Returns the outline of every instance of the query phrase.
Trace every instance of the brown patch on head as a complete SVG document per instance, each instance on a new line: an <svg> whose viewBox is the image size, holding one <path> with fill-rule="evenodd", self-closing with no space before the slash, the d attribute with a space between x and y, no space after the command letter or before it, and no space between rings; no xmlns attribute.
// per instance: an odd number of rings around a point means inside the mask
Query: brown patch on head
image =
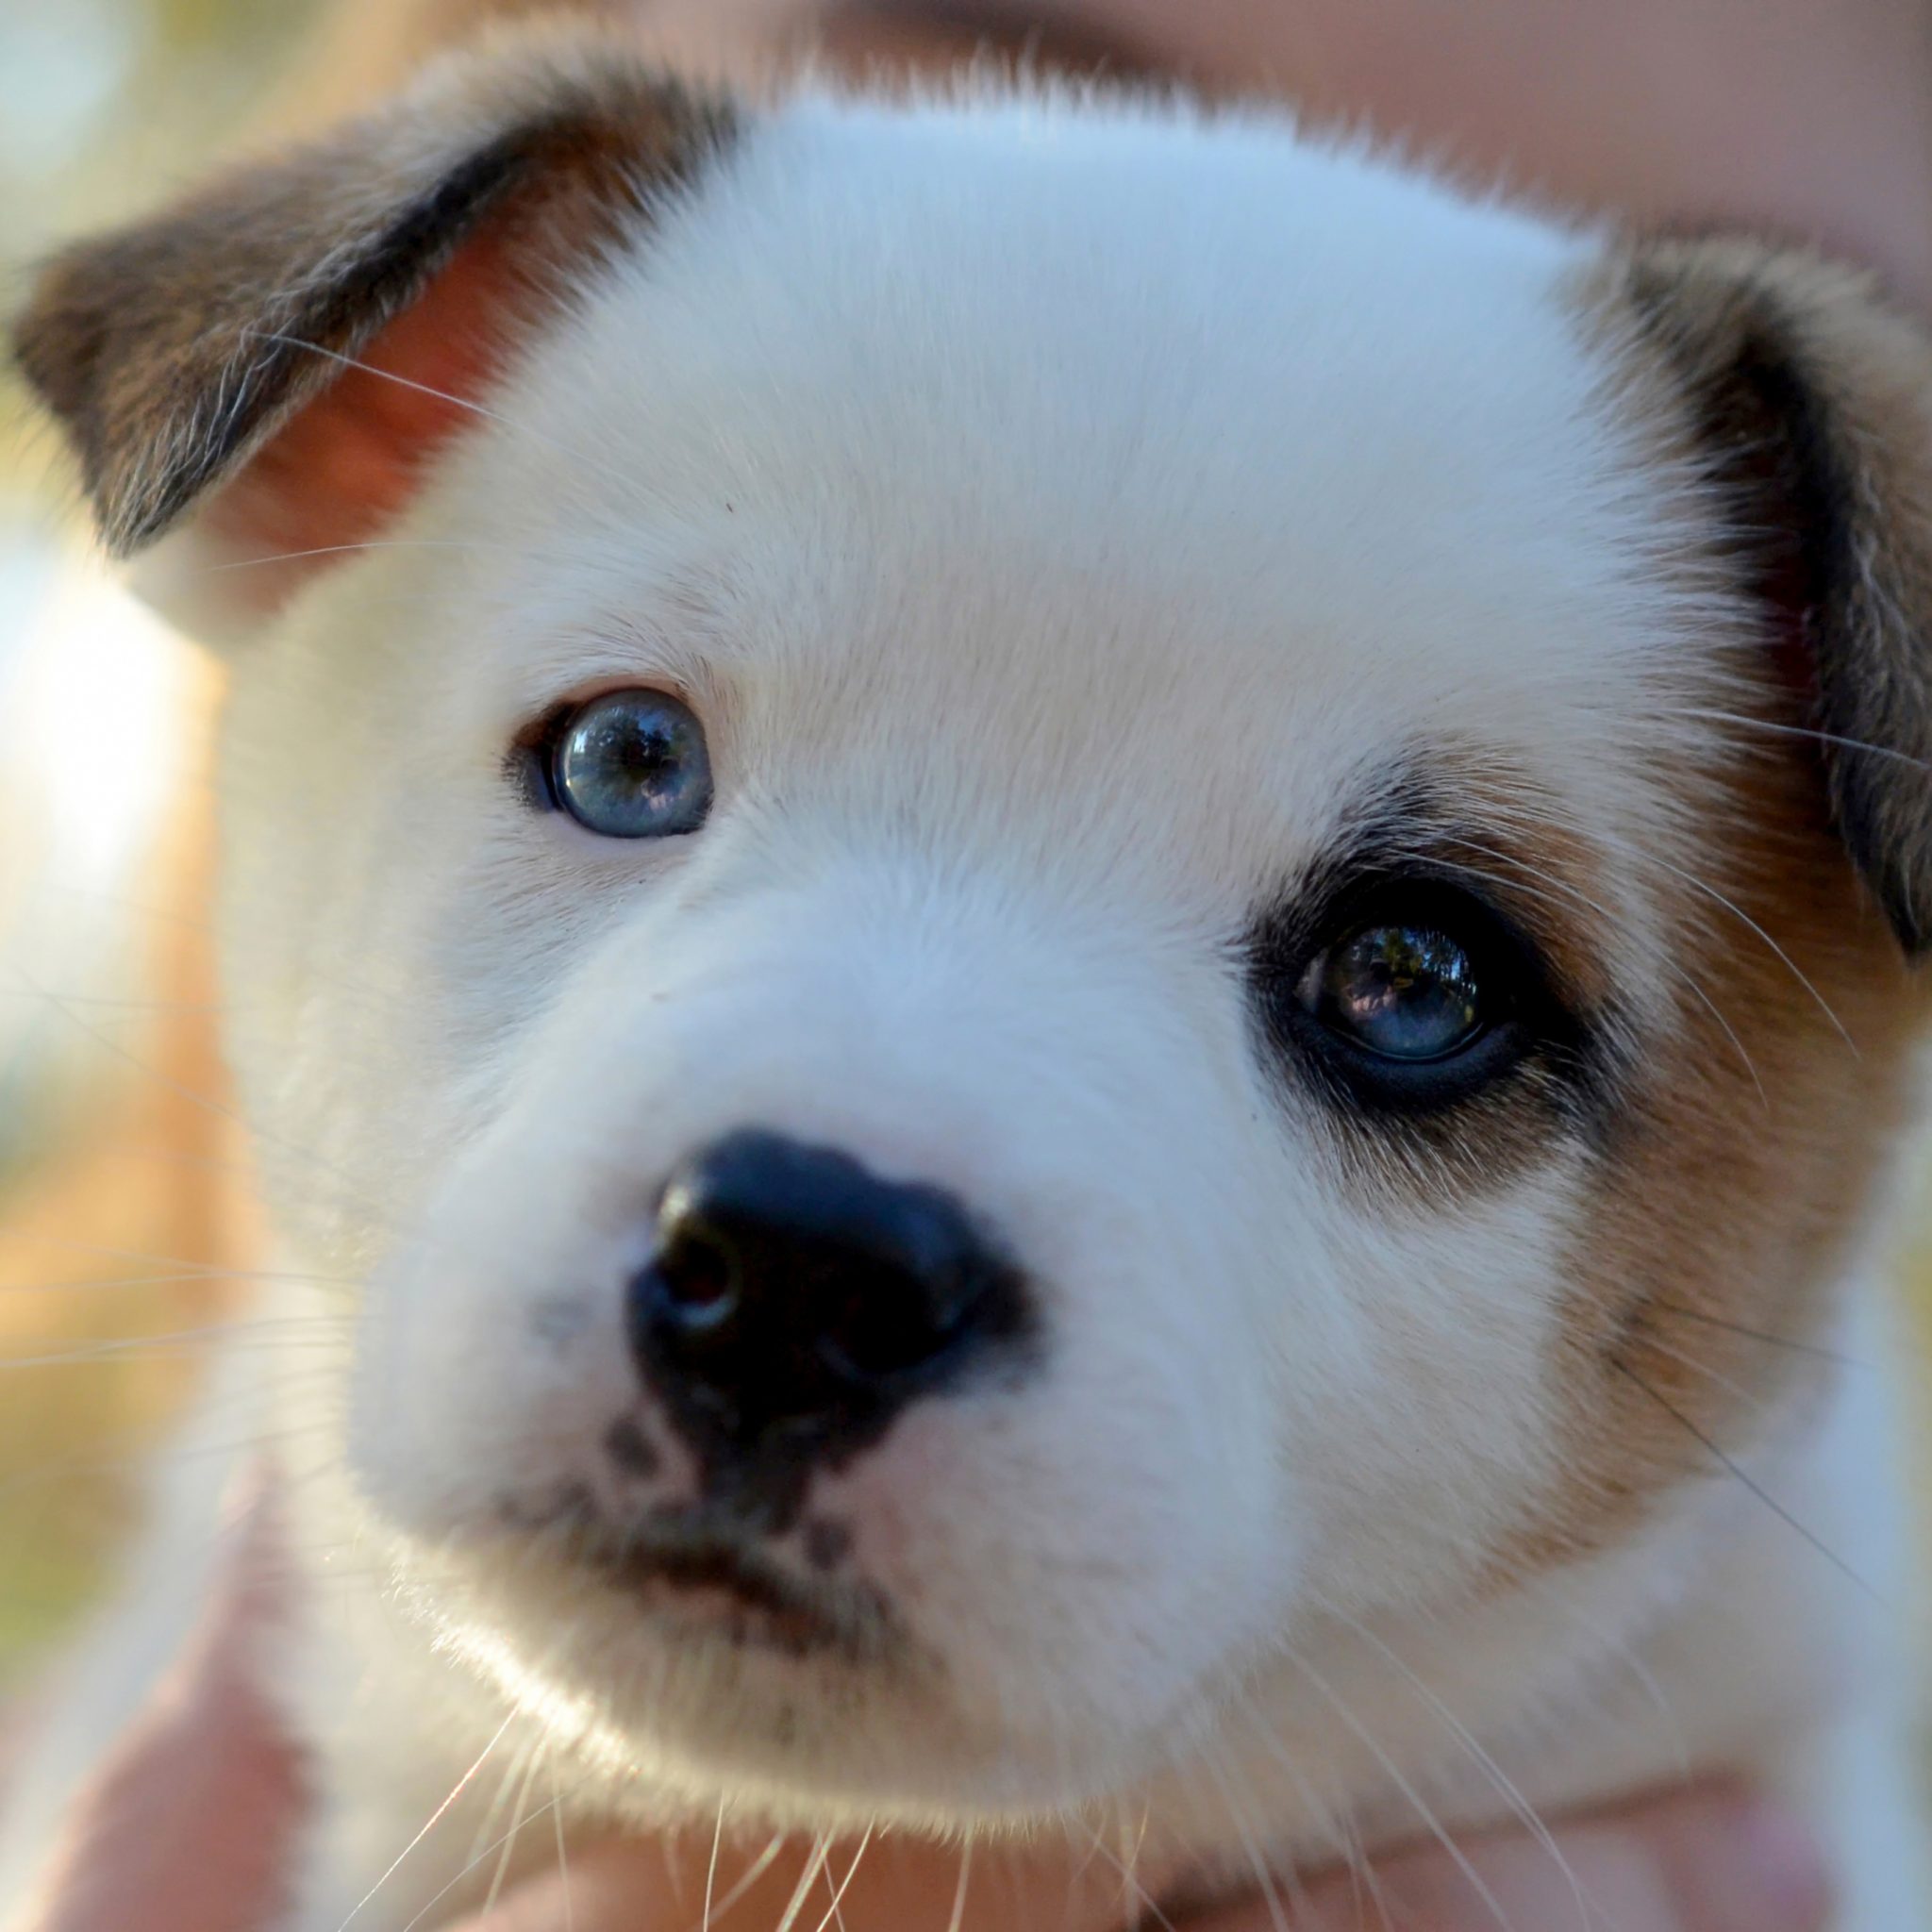
<svg viewBox="0 0 1932 1932"><path fill-rule="evenodd" d="M1684 502L1687 574L1734 599L1736 659L1707 666L1708 759L1673 779L1699 842L1654 880L1680 949L1675 1038L1646 1056L1602 1160L1586 1224L1556 1273L1571 1283L1559 1379L1565 1422L1558 1479L1541 1517L1506 1556L1509 1570L1558 1561L1597 1547L1689 1474L1726 1476L1721 1457L1745 1445L1760 1402L1822 1375L1834 1289L1867 1221L1910 1102L1912 1047L1932 1011L1932 988L1912 966L1932 927L1932 347L1846 272L1740 243L1667 241L1631 248L1598 268L1584 293L1591 332L1615 357L1619 399L1658 466L1657 490Z"/></svg>
<svg viewBox="0 0 1932 1932"><path fill-rule="evenodd" d="M105 540L124 555L158 538L216 485L231 485L254 457L249 481L271 505L287 472L303 478L303 535L332 542L397 507L427 447L453 429L560 271L634 223L726 136L732 117L640 65L619 43L554 35L521 37L441 67L397 103L320 142L228 176L162 216L70 250L48 265L16 330L15 352L26 376L69 433ZM257 455L303 408L327 399L337 421L277 460ZM455 396L446 402L378 376L344 375L347 357ZM334 524L304 520L334 489L341 498ZM288 492L260 520L286 532Z"/></svg>

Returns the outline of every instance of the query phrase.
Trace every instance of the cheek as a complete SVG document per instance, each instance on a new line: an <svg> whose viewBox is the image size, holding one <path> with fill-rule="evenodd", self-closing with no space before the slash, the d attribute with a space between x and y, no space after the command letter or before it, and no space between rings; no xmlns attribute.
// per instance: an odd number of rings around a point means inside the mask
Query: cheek
<svg viewBox="0 0 1932 1932"><path fill-rule="evenodd" d="M637 1264L641 1243L629 1186L589 1185L584 1164L563 1158L525 1110L511 1108L457 1159L368 1286L356 1339L349 1454L367 1493L399 1524L434 1539L456 1533L493 1535L555 1501L562 1485L603 1474L607 1431L637 1406L637 1385L625 1331L621 1286Z"/></svg>
<svg viewBox="0 0 1932 1932"><path fill-rule="evenodd" d="M952 1661L965 1697L1053 1727L1113 1733L1161 1721L1230 1660L1267 1640L1298 1574L1302 1526L1292 1473L1278 1453L1273 1379L1255 1340L1224 1320L1232 1308L1192 1277L1193 1320L1174 1321L1175 1285L1218 1250L1212 1243L1179 1251L1135 1228L1131 1256L1089 1255L1100 1273L1058 1284L1041 1374L1027 1387L977 1402L940 1403L907 1415L878 1453L823 1488L822 1506L852 1524L858 1559L890 1581L924 1635Z"/></svg>
<svg viewBox="0 0 1932 1932"><path fill-rule="evenodd" d="M1324 1598L1351 1610L1468 1585L1550 1486L1561 1407L1562 1295L1550 1265L1581 1210L1581 1159L1557 1156L1541 1174L1454 1213L1391 1210L1374 1219L1328 1203L1320 1252L1326 1276L1307 1291L1326 1308L1320 1352L1288 1350L1285 1381L1289 1451L1303 1477L1317 1539L1311 1561Z"/></svg>
<svg viewBox="0 0 1932 1932"><path fill-rule="evenodd" d="M314 697L296 675L278 666L260 666L240 677L220 775L221 885L218 911L225 1052L236 1072L280 1230L306 1246L324 1241L343 1268L365 1269L391 1228L408 1222L441 1154L462 1129L451 1094L454 1063L433 977L423 967L448 898L447 858L454 838L383 778L395 758L344 712L340 693Z"/></svg>

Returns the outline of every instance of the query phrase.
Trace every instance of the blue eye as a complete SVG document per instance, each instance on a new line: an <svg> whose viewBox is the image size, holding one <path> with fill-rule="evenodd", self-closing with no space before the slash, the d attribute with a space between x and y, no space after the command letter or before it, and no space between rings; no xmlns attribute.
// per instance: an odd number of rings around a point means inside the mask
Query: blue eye
<svg viewBox="0 0 1932 1932"><path fill-rule="evenodd" d="M1325 1027L1364 1051L1383 1059L1414 1064L1442 1060L1472 1045L1487 1029L1486 1003L1470 952L1450 933L1426 924L1391 923L1362 926L1312 961L1300 988L1303 1006Z"/></svg>
<svg viewBox="0 0 1932 1932"><path fill-rule="evenodd" d="M705 820L713 795L710 766L703 726L690 708L666 692L624 689L594 698L565 717L552 738L548 764L549 790L558 805L591 831L604 837L626 839L663 838L694 831Z"/></svg>

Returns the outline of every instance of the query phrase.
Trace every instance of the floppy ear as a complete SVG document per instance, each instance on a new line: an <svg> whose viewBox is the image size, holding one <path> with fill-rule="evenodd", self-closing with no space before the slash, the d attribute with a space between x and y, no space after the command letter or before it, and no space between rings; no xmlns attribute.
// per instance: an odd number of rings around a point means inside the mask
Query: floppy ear
<svg viewBox="0 0 1932 1932"><path fill-rule="evenodd" d="M476 412L473 407L577 264L630 228L728 137L732 115L655 75L614 42L518 36L434 69L412 92L322 142L228 175L165 213L62 253L45 267L15 330L18 364L71 440L102 537L115 555L131 556L175 531L193 540L173 542L175 588L192 591L194 626L242 627L275 607L330 549L365 541L407 504L429 458ZM301 552L284 563L210 573L209 564Z"/></svg>
<svg viewBox="0 0 1932 1932"><path fill-rule="evenodd" d="M1812 733L1837 831L1910 956L1932 947L1932 341L1882 300L1868 278L1807 255L1737 241L1669 239L1638 243L1616 265L1623 294L1635 311L1638 350L1660 363L1689 409L1700 464L1723 494L1728 538L1750 591L1767 607L1786 679L1803 697L1798 730Z"/></svg>

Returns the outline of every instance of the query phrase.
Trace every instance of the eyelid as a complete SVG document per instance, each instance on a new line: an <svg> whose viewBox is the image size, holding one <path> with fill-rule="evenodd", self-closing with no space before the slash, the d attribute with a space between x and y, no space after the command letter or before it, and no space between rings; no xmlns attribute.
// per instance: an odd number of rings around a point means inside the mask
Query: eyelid
<svg viewBox="0 0 1932 1932"><path fill-rule="evenodd" d="M704 706L680 680L668 676L641 676L635 673L614 672L591 679L548 702L512 735L512 746L533 745L551 739L566 718L602 698L620 692L647 692L670 697L702 715Z"/></svg>
<svg viewBox="0 0 1932 1932"><path fill-rule="evenodd" d="M1422 862L1410 871L1370 871L1338 881L1302 912L1296 923L1299 932L1299 972L1367 927L1379 924L1426 926L1439 914L1448 931L1473 920L1475 929L1469 937L1479 946L1494 941L1511 953L1541 960L1541 950L1507 909L1451 872Z"/></svg>

